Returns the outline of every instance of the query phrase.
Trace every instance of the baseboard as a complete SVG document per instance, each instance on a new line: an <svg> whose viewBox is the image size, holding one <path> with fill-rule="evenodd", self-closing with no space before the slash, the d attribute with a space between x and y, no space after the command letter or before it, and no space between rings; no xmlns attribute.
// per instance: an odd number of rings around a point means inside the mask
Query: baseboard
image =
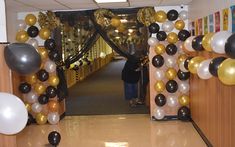
<svg viewBox="0 0 235 147"><path fill-rule="evenodd" d="M160 120L156 119L153 115L151 119L151 120L158 121L167 121L174 120L178 120L178 119L177 115L174 115L170 116L166 116L162 119Z"/></svg>

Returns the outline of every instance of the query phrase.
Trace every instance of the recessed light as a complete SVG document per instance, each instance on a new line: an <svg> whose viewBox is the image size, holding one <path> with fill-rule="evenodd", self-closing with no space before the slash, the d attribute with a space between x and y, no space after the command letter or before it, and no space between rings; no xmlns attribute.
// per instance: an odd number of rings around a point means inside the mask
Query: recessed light
<svg viewBox="0 0 235 147"><path fill-rule="evenodd" d="M123 2L127 2L127 0L94 0L98 3L112 3Z"/></svg>

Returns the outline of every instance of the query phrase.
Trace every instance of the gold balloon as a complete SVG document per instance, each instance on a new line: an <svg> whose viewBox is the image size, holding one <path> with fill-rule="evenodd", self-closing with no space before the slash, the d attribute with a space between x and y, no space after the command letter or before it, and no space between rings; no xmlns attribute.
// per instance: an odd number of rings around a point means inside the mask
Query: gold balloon
<svg viewBox="0 0 235 147"><path fill-rule="evenodd" d="M183 20L177 20L175 23L175 28L178 30L183 30L185 26L185 24Z"/></svg>
<svg viewBox="0 0 235 147"><path fill-rule="evenodd" d="M162 11L158 11L156 12L154 17L156 21L161 23L166 21L167 17L167 15L164 11L160 10Z"/></svg>
<svg viewBox="0 0 235 147"><path fill-rule="evenodd" d="M26 31L25 30L21 30L17 32L16 37L16 41L17 41L21 43L22 43L26 42L29 38L29 37Z"/></svg>
<svg viewBox="0 0 235 147"><path fill-rule="evenodd" d="M158 43L155 47L155 53L158 54L163 54L165 51L165 46L164 45L159 43L159 45Z"/></svg>
<svg viewBox="0 0 235 147"><path fill-rule="evenodd" d="M188 55L182 54L178 56L177 63L178 65L182 62L186 60L187 56Z"/></svg>
<svg viewBox="0 0 235 147"><path fill-rule="evenodd" d="M119 18L114 17L114 18L111 19L111 25L115 27L119 27L121 24L121 22Z"/></svg>
<svg viewBox="0 0 235 147"><path fill-rule="evenodd" d="M124 25L122 24L121 23L119 27L117 27L118 32L119 31L120 32L124 32L126 29Z"/></svg>
<svg viewBox="0 0 235 147"><path fill-rule="evenodd" d="M41 47L37 49L39 54L40 54L41 58L41 60L49 59L48 58L48 52L45 48Z"/></svg>
<svg viewBox="0 0 235 147"><path fill-rule="evenodd" d="M165 74L166 77L170 80L172 80L176 77L177 73L175 69L173 68L168 68Z"/></svg>
<svg viewBox="0 0 235 147"><path fill-rule="evenodd" d="M163 81L157 81L154 86L155 90L160 93L161 91L162 93L165 89L165 85Z"/></svg>
<svg viewBox="0 0 235 147"><path fill-rule="evenodd" d="M172 32L167 35L167 40L169 43L173 43L173 44L177 42L178 40L178 35L176 33Z"/></svg>
<svg viewBox="0 0 235 147"><path fill-rule="evenodd" d="M226 85L235 85L235 60L233 59L229 59L231 58L224 60L220 65L218 69L218 77L221 82Z"/></svg>
<svg viewBox="0 0 235 147"><path fill-rule="evenodd" d="M189 103L189 96L185 95L180 95L182 96L179 96L178 100L181 105L183 106L187 106Z"/></svg>
<svg viewBox="0 0 235 147"><path fill-rule="evenodd" d="M32 85L36 83L37 82L37 78L36 74L33 74L26 76L26 82Z"/></svg>
<svg viewBox="0 0 235 147"><path fill-rule="evenodd" d="M59 112L59 103L57 101L53 100L52 100L48 102L48 108L50 112Z"/></svg>
<svg viewBox="0 0 235 147"><path fill-rule="evenodd" d="M199 56L192 58L189 62L188 67L190 72L194 74L198 73L197 72L197 68L198 70L199 65L204 59L204 57Z"/></svg>
<svg viewBox="0 0 235 147"><path fill-rule="evenodd" d="M36 119L35 117L37 124L42 125L47 123L47 116L42 114L43 113L40 113L36 114Z"/></svg>
<svg viewBox="0 0 235 147"><path fill-rule="evenodd" d="M36 16L32 14L28 14L25 18L25 23L30 26L32 26L36 24L37 20Z"/></svg>
<svg viewBox="0 0 235 147"><path fill-rule="evenodd" d="M206 34L203 38L202 43L203 48L207 51L212 51L211 42L212 38L215 33L210 33Z"/></svg>
<svg viewBox="0 0 235 147"><path fill-rule="evenodd" d="M43 84L39 83L36 83L34 86L34 91L39 95L44 93L46 89L46 88Z"/></svg>
<svg viewBox="0 0 235 147"><path fill-rule="evenodd" d="M46 28L41 28L43 29L40 29L39 33L39 37L44 40L48 39L49 38L51 34L50 30Z"/></svg>
<svg viewBox="0 0 235 147"><path fill-rule="evenodd" d="M28 112L31 111L31 105L29 103L25 103L25 106Z"/></svg>
<svg viewBox="0 0 235 147"><path fill-rule="evenodd" d="M54 75L51 75L48 80L48 83L52 86L57 86L59 84L59 80L58 76Z"/></svg>

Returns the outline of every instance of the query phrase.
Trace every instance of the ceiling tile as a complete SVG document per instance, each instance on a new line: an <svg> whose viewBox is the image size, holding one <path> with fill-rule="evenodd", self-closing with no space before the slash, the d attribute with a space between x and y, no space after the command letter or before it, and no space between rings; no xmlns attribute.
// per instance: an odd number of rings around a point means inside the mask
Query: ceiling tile
<svg viewBox="0 0 235 147"><path fill-rule="evenodd" d="M97 4L101 7L99 8L124 8L129 7L129 6L128 2L124 2L126 3L103 3Z"/></svg>

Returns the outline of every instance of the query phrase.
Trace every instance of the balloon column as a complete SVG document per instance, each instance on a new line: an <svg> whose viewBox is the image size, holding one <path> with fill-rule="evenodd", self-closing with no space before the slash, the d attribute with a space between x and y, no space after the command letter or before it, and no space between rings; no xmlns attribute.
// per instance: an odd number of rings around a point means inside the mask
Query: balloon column
<svg viewBox="0 0 235 147"><path fill-rule="evenodd" d="M154 94L151 99L154 99L153 104L151 104L151 114L155 120L160 120L165 119L169 116L178 116L179 119L184 120L190 120L190 112L184 108L188 108L189 102L189 98L188 94L189 90L189 86L188 82L189 76L189 71L184 67L182 62L186 61L187 56L184 54L182 54L183 50L183 43L190 35L185 26L185 20L187 20L187 11L181 10L178 14L177 10L172 9L167 12L161 10L156 12L154 16L155 22L149 24L141 21L145 20L143 19L138 20L147 26L148 26L151 37L147 40L150 47L150 57L152 60L152 65L150 69L151 74L156 78L151 80L154 85L153 92Z"/></svg>

